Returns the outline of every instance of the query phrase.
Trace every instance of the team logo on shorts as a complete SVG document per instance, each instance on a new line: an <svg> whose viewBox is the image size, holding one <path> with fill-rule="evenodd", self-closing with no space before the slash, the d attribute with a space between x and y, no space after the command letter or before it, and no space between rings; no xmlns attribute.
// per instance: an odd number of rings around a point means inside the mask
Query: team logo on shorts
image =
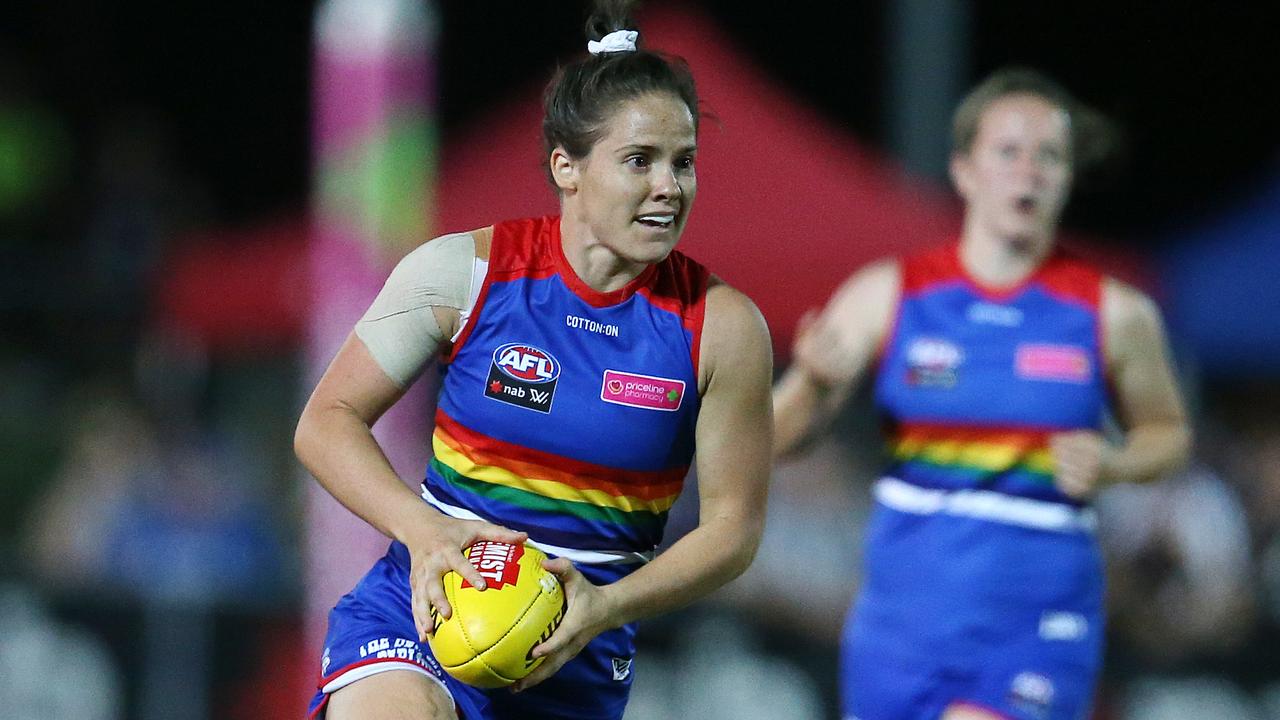
<svg viewBox="0 0 1280 720"><path fill-rule="evenodd" d="M932 387L948 389L954 387L957 381L957 369L963 363L964 355L961 349L950 341L938 338L922 337L912 340L906 351L906 362L907 368L906 381L908 385L920 387Z"/></svg>
<svg viewBox="0 0 1280 720"><path fill-rule="evenodd" d="M1037 717L1046 717L1053 703L1055 692L1054 684L1049 678L1042 674L1031 672L1022 672L1013 678L1009 691L1009 702L1023 711Z"/></svg>
<svg viewBox="0 0 1280 720"><path fill-rule="evenodd" d="M630 676L633 658L622 658L614 657L610 659L612 660L613 681L624 681Z"/></svg>
<svg viewBox="0 0 1280 720"><path fill-rule="evenodd" d="M520 343L508 343L497 348L493 353L491 367L486 381L484 393L486 397L540 412L549 414L561 368L560 363L549 352L528 344Z"/></svg>
<svg viewBox="0 0 1280 720"><path fill-rule="evenodd" d="M1065 611L1048 611L1042 614L1039 626L1039 635L1042 640L1051 641L1077 641L1082 640L1088 635L1089 625L1087 618L1081 613Z"/></svg>

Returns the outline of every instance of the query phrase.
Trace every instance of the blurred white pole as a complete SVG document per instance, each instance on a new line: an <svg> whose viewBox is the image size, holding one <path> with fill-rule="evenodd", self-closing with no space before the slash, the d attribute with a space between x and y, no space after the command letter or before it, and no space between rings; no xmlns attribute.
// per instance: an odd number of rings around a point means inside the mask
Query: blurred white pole
<svg viewBox="0 0 1280 720"><path fill-rule="evenodd" d="M312 232L309 255L312 300L304 391L308 393L381 286L393 264L430 235L433 214L432 186L436 152L431 106L434 96L434 59L436 15L428 0L323 0L315 18ZM387 548L388 540L337 503L303 471L306 494L306 626L308 654L317 673L328 610ZM431 397L426 378L378 422L374 432L396 470L406 481L416 486L425 472Z"/></svg>
<svg viewBox="0 0 1280 720"><path fill-rule="evenodd" d="M888 16L886 34L890 50L887 105L890 146L908 172L945 181L950 149L950 115L970 80L971 32L971 8L967 0L895 0L887 5Z"/></svg>

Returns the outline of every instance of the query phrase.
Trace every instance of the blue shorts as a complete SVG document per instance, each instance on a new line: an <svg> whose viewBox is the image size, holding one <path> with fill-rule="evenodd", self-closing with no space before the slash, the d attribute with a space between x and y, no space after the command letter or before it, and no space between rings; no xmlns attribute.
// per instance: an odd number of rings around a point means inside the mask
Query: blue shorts
<svg viewBox="0 0 1280 720"><path fill-rule="evenodd" d="M451 695L461 718L472 720L538 719L557 720L619 720L623 714L633 677L632 662L635 652L635 623L605 632L591 641L582 652L545 681L518 694L503 688L485 690L469 686L446 674L433 657L428 644L418 642L410 604L408 549L393 541L386 555L380 559L350 593L344 596L330 613L317 691L310 704L308 718L323 718L329 694L355 681L381 671L397 669L418 672L442 684ZM584 565L576 566L594 584L608 584L627 574L634 566Z"/></svg>
<svg viewBox="0 0 1280 720"><path fill-rule="evenodd" d="M846 718L860 720L936 720L949 705L971 705L1014 720L1082 720L1089 715L1101 660L1104 619L1102 562L1092 534L1046 531L973 518L901 512L878 504L867 528L865 583L845 627L841 656L842 709Z"/></svg>

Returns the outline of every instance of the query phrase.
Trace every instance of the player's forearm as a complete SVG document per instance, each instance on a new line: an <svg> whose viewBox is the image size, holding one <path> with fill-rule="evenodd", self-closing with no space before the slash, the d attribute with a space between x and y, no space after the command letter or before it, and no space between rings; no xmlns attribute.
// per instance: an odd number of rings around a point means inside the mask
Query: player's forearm
<svg viewBox="0 0 1280 720"><path fill-rule="evenodd" d="M340 407L315 408L309 405L299 422L295 436L295 452L298 458L324 488L349 510L389 537L400 540L431 517L426 504L399 478L366 424L351 411Z"/></svg>
<svg viewBox="0 0 1280 720"><path fill-rule="evenodd" d="M774 429L773 458L780 459L792 455L810 444L819 433L829 425L832 413L828 403L824 402L824 392L806 374L792 367L787 371L779 381L773 392L774 414Z"/></svg>
<svg viewBox="0 0 1280 720"><path fill-rule="evenodd" d="M1104 464L1103 479L1109 483L1122 482L1146 482L1158 479L1178 470L1186 463L1190 450L1190 432L1184 423L1171 422L1159 424L1149 424L1132 428L1126 435L1125 444L1114 451Z"/></svg>
<svg viewBox="0 0 1280 720"><path fill-rule="evenodd" d="M763 521L741 523L724 518L704 522L683 537L650 563L628 576L604 588L610 600L612 624L617 626L647 617L663 614L698 600L737 577L749 566L755 555L763 530Z"/></svg>

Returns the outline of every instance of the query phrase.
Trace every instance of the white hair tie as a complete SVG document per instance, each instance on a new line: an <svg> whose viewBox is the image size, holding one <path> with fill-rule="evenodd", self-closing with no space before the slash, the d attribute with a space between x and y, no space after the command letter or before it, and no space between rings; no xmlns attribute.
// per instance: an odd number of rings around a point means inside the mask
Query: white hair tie
<svg viewBox="0 0 1280 720"><path fill-rule="evenodd" d="M617 30L606 35L599 41L588 41L588 51L595 56L601 53L624 52L633 52L637 50L636 42L639 32L632 30Z"/></svg>

